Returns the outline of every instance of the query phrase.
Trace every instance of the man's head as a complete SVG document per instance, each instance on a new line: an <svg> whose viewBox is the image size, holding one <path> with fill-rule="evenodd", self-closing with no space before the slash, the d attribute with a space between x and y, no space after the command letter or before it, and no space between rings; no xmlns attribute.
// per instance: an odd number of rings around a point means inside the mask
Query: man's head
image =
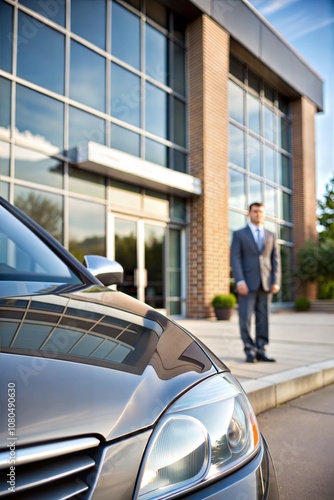
<svg viewBox="0 0 334 500"><path fill-rule="evenodd" d="M263 225L265 216L265 212L263 203L257 202L253 202L255 203L250 204L248 213L250 220L250 222L257 226Z"/></svg>

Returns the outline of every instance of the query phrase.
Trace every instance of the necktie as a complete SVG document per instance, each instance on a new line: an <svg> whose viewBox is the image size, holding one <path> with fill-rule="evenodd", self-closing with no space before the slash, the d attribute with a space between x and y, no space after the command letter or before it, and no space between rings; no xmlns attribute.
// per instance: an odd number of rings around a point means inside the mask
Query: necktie
<svg viewBox="0 0 334 500"><path fill-rule="evenodd" d="M262 250L262 243L260 230L261 229L257 228L256 233L256 241L258 248L261 253Z"/></svg>

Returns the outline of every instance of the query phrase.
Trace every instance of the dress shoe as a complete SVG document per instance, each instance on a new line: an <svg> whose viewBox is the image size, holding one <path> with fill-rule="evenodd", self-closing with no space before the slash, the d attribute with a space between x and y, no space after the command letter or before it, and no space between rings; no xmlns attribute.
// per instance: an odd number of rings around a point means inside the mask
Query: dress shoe
<svg viewBox="0 0 334 500"><path fill-rule="evenodd" d="M246 357L246 362L249 363L256 363L257 361L257 360L253 354L247 354Z"/></svg>
<svg viewBox="0 0 334 500"><path fill-rule="evenodd" d="M265 353L258 352L256 355L256 359L259 361L266 362L275 362L277 361L273 358L269 358Z"/></svg>

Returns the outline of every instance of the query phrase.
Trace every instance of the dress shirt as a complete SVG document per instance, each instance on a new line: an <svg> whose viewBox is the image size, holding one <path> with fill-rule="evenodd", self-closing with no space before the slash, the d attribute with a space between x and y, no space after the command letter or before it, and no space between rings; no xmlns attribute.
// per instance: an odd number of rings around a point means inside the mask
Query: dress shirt
<svg viewBox="0 0 334 500"><path fill-rule="evenodd" d="M261 248L263 248L264 242L265 233L263 225L257 226L250 222L248 225L250 228L254 238L255 242L258 243L258 232L257 234L258 228L260 231L260 236Z"/></svg>

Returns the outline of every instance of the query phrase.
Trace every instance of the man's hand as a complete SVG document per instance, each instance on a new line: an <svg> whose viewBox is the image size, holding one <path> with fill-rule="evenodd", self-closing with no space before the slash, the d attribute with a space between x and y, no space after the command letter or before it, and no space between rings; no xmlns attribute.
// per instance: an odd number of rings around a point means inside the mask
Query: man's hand
<svg viewBox="0 0 334 500"><path fill-rule="evenodd" d="M280 286L276 284L272 284L274 285L271 285L271 293L276 294L279 292L280 288Z"/></svg>
<svg viewBox="0 0 334 500"><path fill-rule="evenodd" d="M245 296L247 295L249 291L248 287L246 283L239 283L237 286L237 293L241 295Z"/></svg>

